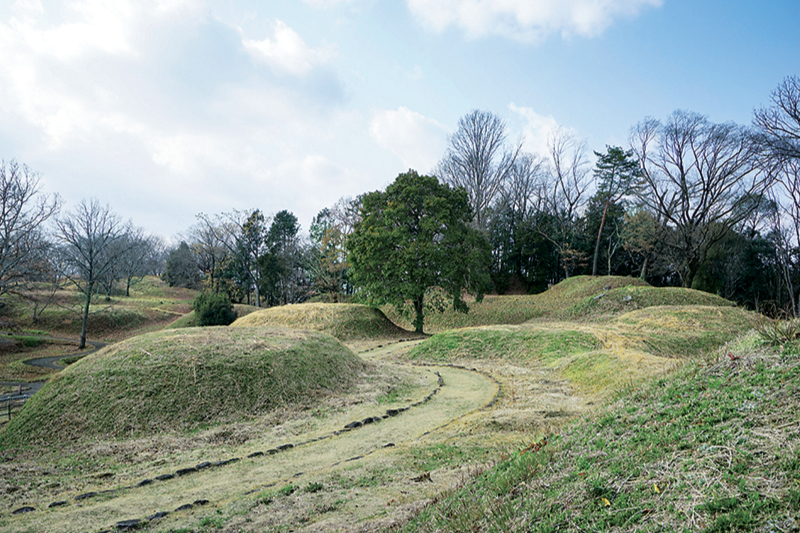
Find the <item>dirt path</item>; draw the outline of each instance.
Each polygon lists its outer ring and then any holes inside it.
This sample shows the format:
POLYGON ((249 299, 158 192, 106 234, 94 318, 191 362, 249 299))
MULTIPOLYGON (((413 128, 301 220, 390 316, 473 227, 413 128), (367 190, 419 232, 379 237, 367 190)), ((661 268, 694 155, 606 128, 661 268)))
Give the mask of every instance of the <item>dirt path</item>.
MULTIPOLYGON (((248 442, 248 447, 220 447, 217 456, 204 458, 211 463, 232 459, 239 459, 226 465, 193 470, 199 459, 189 464, 160 465, 147 474, 152 483, 136 486, 145 479, 113 484, 96 483, 85 490, 100 494, 75 501, 76 494, 60 494, 54 502, 37 502, 37 511, 23 514, 8 523, 19 531, 101 531, 125 520, 146 520, 158 513, 170 513, 150 521, 151 530, 168 531, 200 519, 194 516, 213 515, 215 509, 226 514, 243 505, 252 507, 248 521, 258 525, 255 530, 307 520, 311 529, 359 530, 363 521, 372 522, 386 514, 387 505, 395 507, 393 516, 401 515, 442 489, 441 483, 414 481, 404 470, 404 458, 442 429, 480 410, 492 402, 498 392, 498 384, 482 373, 451 367, 421 367, 401 365, 418 375, 424 384, 401 412, 390 415, 375 405, 358 405, 319 422, 311 429, 295 436, 268 436, 259 443, 248 442), (296 490, 307 502, 282 508, 290 500, 283 498, 279 503, 264 503, 279 498, 274 494, 289 487, 325 487, 319 491, 296 490), (348 423, 376 417, 380 419, 350 430, 343 430, 348 423), (363 491, 370 477, 379 476, 384 482, 363 491), (273 454, 269 451, 290 443, 292 448, 273 454), (193 509, 174 511, 187 504, 195 505, 193 509), (172 479, 158 480, 158 476, 175 475, 172 479), (49 504, 65 502, 48 509, 49 504), (182 469, 192 470, 176 475, 182 469), (312 505, 305 511, 301 505, 312 505)), ((361 355, 364 359, 380 362, 410 348, 411 342, 381 348, 361 355)))

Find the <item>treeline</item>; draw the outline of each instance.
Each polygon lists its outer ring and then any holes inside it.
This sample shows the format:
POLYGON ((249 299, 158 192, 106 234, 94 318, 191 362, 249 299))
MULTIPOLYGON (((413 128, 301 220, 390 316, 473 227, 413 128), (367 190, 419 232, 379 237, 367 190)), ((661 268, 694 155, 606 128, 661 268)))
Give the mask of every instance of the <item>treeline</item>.
MULTIPOLYGON (((485 265, 496 293, 537 293, 569 276, 581 274, 638 276, 657 286, 684 286, 712 292, 762 312, 797 314, 800 273, 800 79, 790 76, 773 92, 771 105, 755 112, 752 126, 713 123, 700 114, 679 110, 662 120, 649 118, 632 127, 627 147, 611 146, 593 153, 597 161, 591 165, 589 148, 566 129, 551 134, 546 156, 526 153, 521 142, 509 143, 505 123, 490 112, 474 111, 462 117, 445 154, 432 173, 443 183, 466 192, 473 226, 488 243, 491 260, 485 265)), ((35 310, 45 305, 41 290, 27 292, 32 283, 72 283, 86 295, 86 311, 92 295, 126 289, 144 274, 161 274, 172 285, 203 289, 257 306, 283 305, 318 298, 335 301, 357 294, 347 241, 362 221, 362 197, 341 199, 315 216, 307 235, 289 210, 269 215, 258 209, 198 215, 196 224, 179 237, 180 244, 168 250, 160 239, 120 220, 110 209, 90 200, 59 216, 60 198, 40 194, 38 175, 14 161, 0 165, 3 222, 0 254, 0 295, 13 291, 37 300, 35 310)))
POLYGON ((337 301, 343 296, 351 296, 355 290, 349 279, 349 270, 345 243, 359 217, 359 201, 346 198, 323 210, 313 219, 308 236, 303 235, 296 216, 285 209, 270 217, 258 209, 246 211, 234 211, 213 215, 199 214, 197 223, 185 232, 179 245, 168 253, 164 278, 171 286, 181 286, 227 294, 233 301, 258 306, 272 306, 303 302, 315 296, 337 301))
MULTIPOLYGON (((0 210, 2 217, 0 224, 0 297, 12 293, 32 303, 34 325, 47 307, 54 303, 57 291, 71 284, 83 297, 81 308, 82 319, 81 348, 85 346, 87 320, 92 299, 102 293, 109 300, 113 292, 120 289, 129 296, 131 286, 148 274, 163 273, 165 247, 160 237, 146 234, 142 229, 124 221, 109 208, 94 200, 83 201, 72 210, 61 212, 61 199, 57 195, 51 196, 40 193, 40 175, 13 160, 9 162, 0 161, 0 210)), ((5 301, 0 298, 0 312, 5 308, 5 301)))

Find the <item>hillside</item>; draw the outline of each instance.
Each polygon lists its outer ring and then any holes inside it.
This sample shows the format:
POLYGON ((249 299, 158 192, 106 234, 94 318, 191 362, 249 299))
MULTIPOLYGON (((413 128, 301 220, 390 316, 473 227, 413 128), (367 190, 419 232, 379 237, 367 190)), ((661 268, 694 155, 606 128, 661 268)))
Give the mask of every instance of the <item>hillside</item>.
MULTIPOLYGON (((656 288, 637 278, 614 276, 575 276, 559 283, 542 293, 531 295, 511 295, 507 296, 487 295, 481 302, 469 301, 469 312, 465 314, 448 309, 442 312, 426 310, 425 331, 431 333, 472 326, 505 325, 516 325, 529 321, 562 320, 603 321, 618 314, 654 306, 677 305, 733 306, 731 302, 712 294, 685 288, 656 288)), ((389 319, 403 327, 410 328, 410 322, 392 306, 384 306, 382 309, 389 319)))
POLYGON ((748 531, 797 531, 800 527, 800 464, 800 345, 797 341, 772 349, 752 334, 731 345, 719 358, 696 360, 674 373, 619 396, 614 402, 578 420, 560 432, 529 443, 498 464, 423 510, 402 530, 409 532, 502 532, 663 531, 743 532, 748 531))
POLYGON ((62 441, 101 435, 118 438, 194 428, 200 425, 246 419, 283 405, 309 402, 329 391, 341 391, 355 383, 365 364, 337 340, 326 334, 274 328, 218 328, 170 330, 142 335, 110 346, 73 364, 50 380, 0 434, 0 447, 46 444, 50 446, 62 441))

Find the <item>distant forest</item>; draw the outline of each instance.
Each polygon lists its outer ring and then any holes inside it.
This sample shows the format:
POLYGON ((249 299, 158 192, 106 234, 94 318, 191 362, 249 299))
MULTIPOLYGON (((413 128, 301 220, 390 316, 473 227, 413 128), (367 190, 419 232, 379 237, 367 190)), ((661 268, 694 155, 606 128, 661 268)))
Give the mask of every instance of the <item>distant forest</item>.
MULTIPOLYGON (((583 274, 636 276, 656 286, 682 286, 710 292, 770 315, 797 315, 800 280, 800 78, 788 77, 772 92, 771 105, 755 111, 752 126, 711 122, 701 114, 680 110, 661 120, 648 118, 632 127, 628 147, 610 146, 593 152, 597 162, 590 164, 590 148, 565 129, 550 134, 547 155, 526 153, 521 142, 510 142, 504 122, 492 113, 476 110, 462 117, 443 157, 431 173, 443 184, 466 191, 474 227, 491 249, 486 266, 494 293, 536 293, 570 276, 583 274)), ((95 200, 86 200, 71 211, 62 211, 59 197, 40 193, 40 175, 14 159, 0 164, 2 215, 0 259, 0 297, 10 292, 29 299, 41 298, 45 288, 74 284, 88 297, 125 292, 146 274, 160 275, 172 285, 227 293, 232 300, 259 306, 281 305, 314 299, 330 301, 358 298, 359 287, 354 286, 347 242, 362 220, 363 196, 342 198, 316 215, 306 236, 289 210, 268 215, 257 209, 197 215, 197 222, 178 237, 179 244, 169 249, 160 237, 149 235, 95 200)))

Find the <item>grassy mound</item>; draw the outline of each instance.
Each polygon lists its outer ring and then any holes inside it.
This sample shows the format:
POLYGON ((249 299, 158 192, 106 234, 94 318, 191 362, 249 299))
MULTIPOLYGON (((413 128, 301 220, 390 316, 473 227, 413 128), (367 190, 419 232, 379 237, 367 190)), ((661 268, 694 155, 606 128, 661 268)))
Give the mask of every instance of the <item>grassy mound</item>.
MULTIPOLYGON (((176 329, 192 327, 198 327, 197 319, 194 311, 191 311, 171 323, 167 327, 167 329, 176 329)), ((251 305, 241 304, 234 304, 234 309, 239 318, 249 315, 249 314, 260 310, 260 308, 251 305)))
POLYGON ((675 360, 705 354, 753 327, 756 321, 755 314, 732 307, 701 306, 661 306, 630 312, 604 323, 589 322, 581 324, 570 322, 527 323, 519 326, 499 326, 467 328, 439 333, 409 352, 409 359, 439 362, 455 362, 486 359, 508 360, 522 365, 547 367, 557 370, 569 381, 580 388, 594 392, 603 392, 657 374, 675 366, 675 360))
POLYGON ((321 333, 272 328, 192 328, 145 334, 108 347, 72 365, 57 375, 27 403, 21 412, 0 434, 0 446, 15 446, 54 442, 86 436, 120 437, 194 428, 200 425, 246 418, 285 404, 307 402, 329 391, 343 390, 354 383, 364 363, 334 337, 321 333))
POLYGON ((667 306, 651 307, 623 314, 613 319, 612 324, 626 332, 627 337, 640 342, 644 349, 656 355, 668 357, 685 357, 713 351, 722 344, 755 327, 758 321, 758 314, 734 307, 705 306, 667 306))
POLYGON ((561 318, 589 319, 606 317, 639 309, 662 306, 717 306, 721 307, 734 306, 733 302, 712 294, 691 289, 673 287, 659 288, 648 286, 630 285, 608 289, 603 288, 597 292, 590 292, 587 296, 584 290, 582 297, 577 298, 573 297, 568 301, 563 301, 561 310, 554 310, 554 314, 561 318))
POLYGON ((365 305, 351 304, 306 303, 269 308, 261 310, 236 320, 230 327, 270 327, 277 326, 325 332, 343 341, 359 339, 388 338, 406 338, 414 334, 396 326, 379 310, 365 305))
POLYGON ((766 349, 747 337, 729 347, 730 355, 713 364, 700 362, 689 364, 677 372, 620 397, 616 402, 548 439, 534 443, 422 511, 404 530, 409 532, 578 531, 796 531, 800 525, 800 469, 797 418, 800 402, 800 344, 795 342, 780 349, 766 349))
MULTIPOLYGON (((466 315, 449 309, 443 312, 429 311, 425 318, 425 330, 432 333, 467 327, 507 324, 514 325, 533 320, 604 320, 623 313, 652 306, 681 305, 732 306, 731 302, 711 294, 689 289, 677 288, 656 288, 637 278, 614 276, 593 277, 589 276, 576 276, 563 281, 542 293, 533 295, 486 296, 482 302, 469 302, 470 311, 466 315)), ((389 319, 403 327, 411 328, 410 322, 392 306, 384 306, 383 310, 389 319)))

